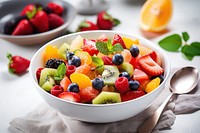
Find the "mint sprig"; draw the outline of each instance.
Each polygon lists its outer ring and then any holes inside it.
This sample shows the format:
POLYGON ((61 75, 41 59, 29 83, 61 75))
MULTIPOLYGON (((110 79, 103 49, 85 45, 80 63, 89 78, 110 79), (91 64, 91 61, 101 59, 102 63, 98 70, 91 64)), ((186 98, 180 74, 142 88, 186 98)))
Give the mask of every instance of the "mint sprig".
POLYGON ((96 66, 96 68, 103 66, 104 64, 103 60, 101 58, 94 56, 92 56, 92 61, 96 66))
POLYGON ((106 41, 108 42, 96 42, 96 47, 99 51, 100 52, 103 54, 107 55, 111 54, 115 52, 119 52, 124 50, 123 49, 122 45, 118 43, 119 44, 115 44, 113 47, 111 40, 106 41))
POLYGON ((66 73, 66 67, 64 63, 63 63, 59 65, 57 69, 57 73, 54 77, 55 80, 58 81, 62 80, 66 73))
POLYGON ((182 35, 177 34, 173 34, 166 37, 158 42, 161 47, 166 50, 172 52, 180 52, 185 55, 185 56, 188 60, 192 60, 194 56, 200 56, 200 42, 193 42, 190 44, 189 45, 188 41, 190 38, 189 34, 186 32, 182 32, 182 35))

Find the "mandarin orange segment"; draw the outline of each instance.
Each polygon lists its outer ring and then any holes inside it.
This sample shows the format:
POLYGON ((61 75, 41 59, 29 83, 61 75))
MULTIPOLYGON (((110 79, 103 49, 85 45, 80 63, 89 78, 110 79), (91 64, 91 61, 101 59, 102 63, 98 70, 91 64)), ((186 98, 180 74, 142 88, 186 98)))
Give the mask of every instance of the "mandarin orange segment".
POLYGON ((92 83, 89 77, 83 74, 79 73, 74 73, 70 75, 70 77, 71 81, 78 84, 79 85, 79 89, 81 90, 87 87, 93 86, 92 85, 92 83))
POLYGON ((89 65, 85 64, 83 65, 82 65, 78 67, 77 67, 75 72, 77 73, 86 74, 89 72, 91 67, 89 65))
POLYGON ((141 45, 138 46, 140 53, 141 56, 146 55, 152 52, 152 49, 149 48, 145 46, 141 45))
POLYGON ((125 62, 130 62, 130 61, 132 58, 132 56, 129 50, 125 49, 121 52, 122 57, 123 55, 124 61, 125 62))
POLYGON ((58 47, 56 46, 49 45, 47 46, 46 47, 44 51, 43 56, 44 63, 51 58, 59 58, 58 51, 58 47))
POLYGON ((76 51, 75 54, 77 56, 81 59, 81 65, 88 64, 89 66, 92 62, 92 59, 89 53, 84 51, 76 51))
POLYGON ((122 37, 123 40, 127 49, 131 49, 129 48, 133 45, 139 45, 139 40, 137 39, 134 40, 126 37, 122 37))
POLYGON ((172 0, 147 0, 143 6, 141 10, 140 17, 140 25, 143 30, 150 31, 159 32, 165 30, 171 18, 172 14, 172 0))

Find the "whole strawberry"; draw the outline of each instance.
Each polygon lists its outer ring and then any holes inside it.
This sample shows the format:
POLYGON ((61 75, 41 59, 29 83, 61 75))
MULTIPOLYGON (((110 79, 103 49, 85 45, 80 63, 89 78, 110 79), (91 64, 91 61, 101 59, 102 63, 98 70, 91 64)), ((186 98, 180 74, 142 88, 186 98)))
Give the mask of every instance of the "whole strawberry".
POLYGON ((62 17, 58 16, 57 14, 51 13, 48 15, 49 27, 51 29, 53 29, 58 27, 62 25, 63 25, 64 21, 62 17))
POLYGON ((21 74, 25 72, 28 68, 30 64, 30 61, 20 56, 13 56, 9 53, 8 55, 7 53, 7 57, 9 60, 9 62, 8 66, 9 72, 16 74, 21 74))
POLYGON ((85 31, 94 30, 98 30, 99 28, 98 29, 97 25, 90 21, 84 20, 86 21, 82 21, 79 26, 77 30, 78 31, 85 31))
POLYGON ((120 23, 120 21, 118 19, 114 18, 109 14, 105 11, 103 11, 99 13, 97 17, 97 27, 98 25, 99 29, 106 30, 110 30, 115 26, 119 25, 120 23))
POLYGON ((28 20, 24 19, 20 21, 17 25, 12 33, 12 35, 26 35, 34 33, 33 32, 33 28, 31 24, 28 20))
POLYGON ((63 14, 64 10, 64 8, 60 5, 56 3, 52 2, 49 2, 47 6, 47 7, 53 11, 53 13, 54 13, 61 16, 63 14))
POLYGON ((33 4, 30 4, 26 5, 20 14, 21 16, 25 15, 29 12, 31 12, 35 9, 35 5, 33 4))

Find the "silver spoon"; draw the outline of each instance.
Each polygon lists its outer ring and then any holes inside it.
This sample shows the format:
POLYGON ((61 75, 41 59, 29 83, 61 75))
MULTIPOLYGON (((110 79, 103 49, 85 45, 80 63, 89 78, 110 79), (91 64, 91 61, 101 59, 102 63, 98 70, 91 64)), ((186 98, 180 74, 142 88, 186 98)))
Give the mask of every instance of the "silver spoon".
POLYGON ((162 104, 151 117, 146 120, 143 125, 139 127, 139 133, 148 133, 152 132, 153 129, 156 125, 159 119, 161 114, 162 114, 163 110, 168 102, 174 94, 179 95, 177 94, 182 94, 187 93, 194 89, 196 86, 198 82, 199 78, 199 73, 197 69, 193 67, 185 67, 176 71, 172 77, 170 81, 170 89, 172 93, 170 94, 162 104))

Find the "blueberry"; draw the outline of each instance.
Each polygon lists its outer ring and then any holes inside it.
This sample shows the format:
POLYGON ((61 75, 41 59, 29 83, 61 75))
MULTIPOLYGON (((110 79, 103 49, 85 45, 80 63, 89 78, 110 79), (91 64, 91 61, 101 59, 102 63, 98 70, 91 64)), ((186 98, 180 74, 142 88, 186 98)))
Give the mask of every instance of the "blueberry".
POLYGON ((69 84, 67 92, 68 91, 69 92, 73 92, 78 93, 80 91, 79 88, 78 84, 74 83, 70 83, 72 84, 69 84))
POLYGON ((164 77, 165 76, 161 75, 157 77, 161 78, 160 79, 160 84, 164 81, 164 77))
POLYGON ((53 13, 52 9, 51 9, 48 7, 44 7, 43 10, 44 11, 48 14, 53 13))
POLYGON ((139 54, 139 48, 138 47, 133 45, 130 49, 131 54, 134 58, 138 56, 139 54))
POLYGON ((68 65, 73 65, 77 67, 79 67, 81 64, 81 59, 77 56, 73 56, 72 58, 68 60, 68 65))
POLYGON ((98 90, 101 90, 104 86, 104 82, 102 78, 95 78, 92 82, 93 89, 94 88, 98 90))
POLYGON ((130 82, 131 78, 128 72, 123 72, 118 76, 121 77, 126 77, 130 82))
POLYGON ((112 59, 112 63, 116 65, 121 65, 123 63, 124 59, 122 55, 120 54, 115 54, 112 59))
POLYGON ((134 90, 133 91, 138 89, 140 85, 140 83, 136 80, 133 80, 129 81, 129 86, 130 90, 134 90))
POLYGON ((72 58, 74 55, 74 53, 72 52, 68 52, 66 56, 66 57, 68 60, 72 59, 72 58))

